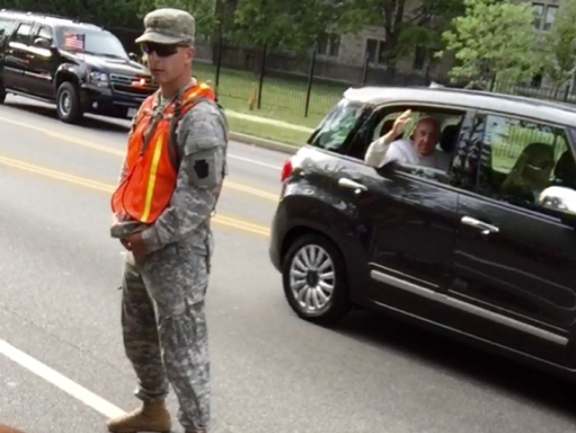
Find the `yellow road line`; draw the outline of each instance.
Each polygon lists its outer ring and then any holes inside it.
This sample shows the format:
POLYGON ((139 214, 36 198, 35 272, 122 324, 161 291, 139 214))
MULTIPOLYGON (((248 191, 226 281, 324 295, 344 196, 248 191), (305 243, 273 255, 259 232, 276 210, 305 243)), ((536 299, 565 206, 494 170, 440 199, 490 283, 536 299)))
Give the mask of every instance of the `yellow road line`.
MULTIPOLYGON (((15 159, 0 156, 0 164, 21 170, 60 180, 70 184, 74 184, 95 190, 111 194, 113 193, 116 187, 113 185, 100 182, 50 169, 15 159)), ((255 224, 239 218, 218 214, 212 219, 215 223, 233 228, 267 237, 270 235, 270 229, 266 226, 255 224)))
MULTIPOLYGON (((42 133, 58 140, 66 141, 85 148, 123 158, 125 156, 125 152, 111 147, 95 143, 48 129, 0 116, 0 121, 8 123, 42 133)), ((279 194, 266 191, 238 183, 226 180, 225 185, 226 189, 231 189, 271 201, 276 202, 279 200, 279 194)))

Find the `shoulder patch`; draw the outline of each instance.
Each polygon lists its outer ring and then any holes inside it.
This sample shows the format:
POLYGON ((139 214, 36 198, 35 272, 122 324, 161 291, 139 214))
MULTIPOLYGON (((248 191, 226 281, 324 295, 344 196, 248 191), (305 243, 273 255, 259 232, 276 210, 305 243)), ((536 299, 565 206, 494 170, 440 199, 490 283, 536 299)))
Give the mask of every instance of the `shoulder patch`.
POLYGON ((194 165, 194 169, 198 178, 201 179, 205 179, 210 175, 209 170, 210 170, 210 166, 206 160, 204 159, 200 159, 195 161, 194 165))

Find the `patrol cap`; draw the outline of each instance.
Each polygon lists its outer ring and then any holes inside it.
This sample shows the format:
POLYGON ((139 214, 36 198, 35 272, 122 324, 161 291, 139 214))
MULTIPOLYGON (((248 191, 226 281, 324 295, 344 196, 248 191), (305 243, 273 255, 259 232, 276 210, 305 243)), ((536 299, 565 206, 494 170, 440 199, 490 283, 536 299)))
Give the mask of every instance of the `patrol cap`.
POLYGON ((137 43, 147 43, 165 44, 194 45, 195 39, 195 20, 193 16, 187 12, 182 10, 170 8, 162 8, 153 11, 147 14, 144 19, 145 32, 134 41, 137 43))

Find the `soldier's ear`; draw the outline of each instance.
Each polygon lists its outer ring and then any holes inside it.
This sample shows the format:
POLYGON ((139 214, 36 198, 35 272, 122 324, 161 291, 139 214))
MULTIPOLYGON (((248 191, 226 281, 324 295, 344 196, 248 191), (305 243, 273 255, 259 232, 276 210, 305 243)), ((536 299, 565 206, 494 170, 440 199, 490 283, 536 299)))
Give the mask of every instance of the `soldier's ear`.
POLYGON ((191 62, 194 60, 196 52, 194 47, 192 45, 191 47, 187 47, 186 54, 186 58, 191 62))

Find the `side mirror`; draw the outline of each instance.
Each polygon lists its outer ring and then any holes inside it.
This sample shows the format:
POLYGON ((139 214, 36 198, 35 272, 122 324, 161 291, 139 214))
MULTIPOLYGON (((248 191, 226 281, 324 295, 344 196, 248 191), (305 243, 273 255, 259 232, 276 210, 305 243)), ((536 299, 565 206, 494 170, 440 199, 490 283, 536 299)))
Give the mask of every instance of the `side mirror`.
POLYGON ((548 209, 561 214, 562 220, 566 223, 576 227, 576 190, 568 188, 556 186, 552 186, 541 192, 538 198, 538 205, 546 209, 548 209))
POLYGON ((37 46, 43 48, 51 48, 51 41, 48 40, 44 38, 39 37, 34 40, 34 46, 37 46))
POLYGON ((135 53, 131 52, 130 51, 129 56, 130 60, 137 62, 139 61, 139 58, 135 53))

